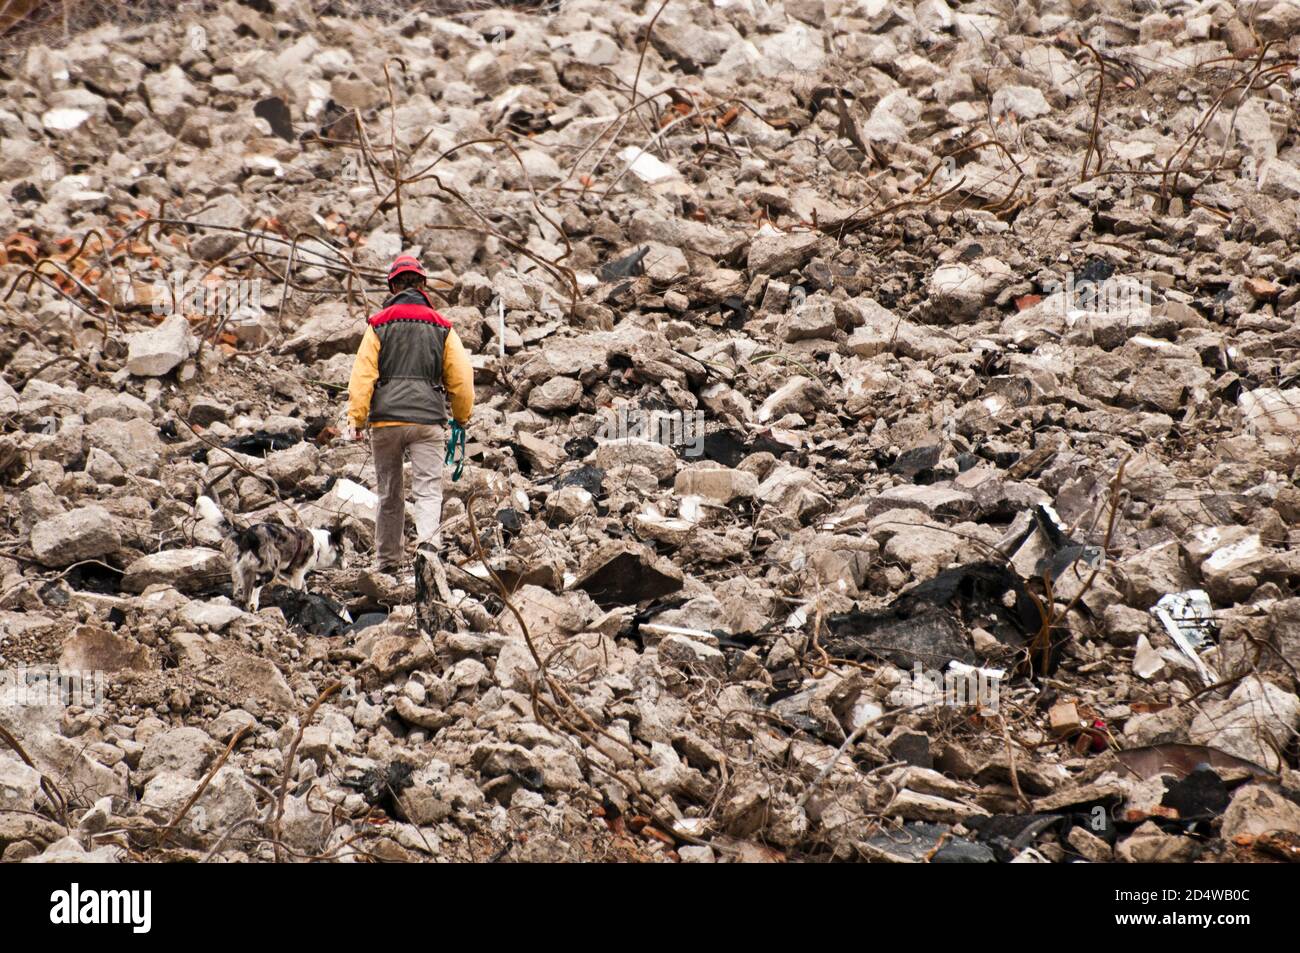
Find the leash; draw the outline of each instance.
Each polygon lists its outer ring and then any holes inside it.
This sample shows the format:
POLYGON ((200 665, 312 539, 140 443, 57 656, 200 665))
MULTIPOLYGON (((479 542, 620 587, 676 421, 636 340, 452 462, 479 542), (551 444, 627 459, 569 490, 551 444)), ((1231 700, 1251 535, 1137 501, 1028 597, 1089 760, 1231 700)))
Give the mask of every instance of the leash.
POLYGON ((465 462, 466 448, 466 430, 456 421, 452 419, 450 435, 446 444, 445 465, 456 464, 452 477, 453 482, 460 480, 465 462))

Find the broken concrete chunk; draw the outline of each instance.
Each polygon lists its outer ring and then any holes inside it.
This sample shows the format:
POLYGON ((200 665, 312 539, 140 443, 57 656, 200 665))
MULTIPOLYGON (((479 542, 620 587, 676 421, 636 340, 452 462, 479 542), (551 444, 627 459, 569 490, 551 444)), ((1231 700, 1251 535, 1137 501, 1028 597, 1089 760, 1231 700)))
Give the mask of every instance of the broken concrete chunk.
POLYGON ((154 654, 147 646, 135 641, 122 633, 117 633, 93 626, 88 625, 77 628, 63 643, 59 660, 60 668, 72 672, 86 672, 149 671, 158 667, 154 654))
POLYGON ((1190 726, 1189 737, 1191 741, 1217 748, 1274 770, 1279 766, 1278 745, 1284 747, 1300 727, 1300 699, 1253 674, 1242 680, 1227 699, 1206 701, 1190 726))
POLYGON ((757 476, 751 472, 719 467, 694 467, 678 472, 673 489, 679 496, 691 495, 698 496, 726 506, 735 500, 752 498, 756 495, 759 484, 757 476))
POLYGON ((182 314, 173 314, 155 329, 138 332, 129 337, 126 369, 135 376, 159 377, 167 374, 193 355, 197 347, 197 340, 191 331, 188 320, 182 314))
POLYGON ((203 546, 162 551, 140 558, 128 565, 122 580, 122 587, 129 592, 142 592, 150 586, 159 584, 169 586, 183 592, 199 592, 230 577, 225 557, 218 551, 203 546))
POLYGON ((750 275, 764 275, 781 276, 799 268, 808 262, 818 251, 823 241, 822 236, 815 232, 787 233, 760 234, 750 242, 747 264, 750 275))
POLYGON ((45 519, 35 524, 31 531, 31 544, 34 557, 44 565, 56 567, 64 566, 84 560, 104 557, 115 553, 123 545, 120 522, 101 506, 91 505, 45 519))
POLYGON ((655 441, 636 437, 608 441, 597 446, 595 457, 596 466, 606 472, 617 467, 644 466, 661 482, 676 473, 678 459, 671 447, 655 441))

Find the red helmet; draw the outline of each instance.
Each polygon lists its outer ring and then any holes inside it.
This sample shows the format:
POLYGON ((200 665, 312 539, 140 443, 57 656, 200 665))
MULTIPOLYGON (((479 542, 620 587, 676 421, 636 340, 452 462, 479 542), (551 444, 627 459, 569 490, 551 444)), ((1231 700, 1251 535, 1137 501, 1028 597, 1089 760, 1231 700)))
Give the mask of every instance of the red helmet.
POLYGON ((417 274, 422 278, 427 279, 427 275, 418 260, 412 256, 404 255, 396 258, 390 267, 387 276, 387 280, 390 286, 394 279, 400 274, 410 272, 417 274))

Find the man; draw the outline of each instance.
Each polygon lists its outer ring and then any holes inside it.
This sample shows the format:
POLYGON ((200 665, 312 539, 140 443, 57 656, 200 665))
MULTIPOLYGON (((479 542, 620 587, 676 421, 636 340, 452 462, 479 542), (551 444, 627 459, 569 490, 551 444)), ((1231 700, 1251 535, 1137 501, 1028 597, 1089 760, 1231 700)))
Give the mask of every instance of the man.
POLYGON ((427 275, 413 256, 399 256, 388 271, 389 297, 381 310, 370 318, 350 376, 348 421, 357 437, 369 421, 379 497, 376 525, 376 563, 380 572, 397 573, 402 568, 405 509, 403 454, 409 453, 412 467, 413 503, 418 549, 438 550, 442 495, 441 482, 448 413, 463 427, 468 424, 474 401, 472 371, 468 354, 450 323, 435 310, 424 288, 427 275))

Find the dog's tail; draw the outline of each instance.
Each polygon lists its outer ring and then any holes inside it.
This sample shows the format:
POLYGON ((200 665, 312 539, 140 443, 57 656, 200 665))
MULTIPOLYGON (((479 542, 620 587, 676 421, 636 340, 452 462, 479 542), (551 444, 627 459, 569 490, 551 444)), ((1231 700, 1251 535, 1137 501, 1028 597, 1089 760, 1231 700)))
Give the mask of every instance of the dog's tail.
POLYGON ((195 510, 200 522, 208 525, 215 529, 222 537, 220 549, 233 568, 237 560, 240 552, 239 537, 243 529, 230 520, 217 502, 206 495, 201 495, 196 499, 195 510))
POLYGON ((200 520, 209 524, 220 531, 224 536, 230 536, 235 533, 236 529, 215 501, 206 495, 200 495, 196 501, 195 509, 200 520))

